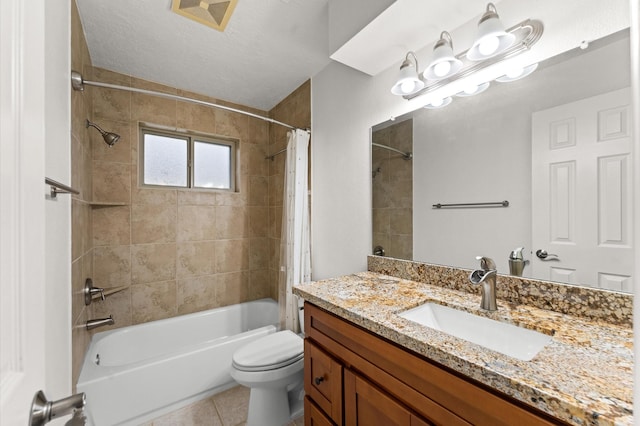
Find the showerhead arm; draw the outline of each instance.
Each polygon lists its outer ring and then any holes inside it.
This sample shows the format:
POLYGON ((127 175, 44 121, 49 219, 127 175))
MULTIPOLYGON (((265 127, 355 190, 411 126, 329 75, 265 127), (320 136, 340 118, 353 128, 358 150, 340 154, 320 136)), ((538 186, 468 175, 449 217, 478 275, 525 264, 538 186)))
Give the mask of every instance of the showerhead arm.
POLYGON ((120 135, 117 134, 112 132, 107 132, 105 131, 96 124, 92 122, 87 119, 86 122, 86 127, 93 127, 99 131, 102 136, 105 143, 111 147, 119 140, 120 136, 120 135))

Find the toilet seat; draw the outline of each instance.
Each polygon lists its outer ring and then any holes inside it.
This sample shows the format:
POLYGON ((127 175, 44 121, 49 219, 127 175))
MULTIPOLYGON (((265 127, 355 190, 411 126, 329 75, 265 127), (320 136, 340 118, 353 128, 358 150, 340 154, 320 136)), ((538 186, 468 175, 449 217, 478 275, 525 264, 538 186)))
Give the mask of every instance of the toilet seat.
POLYGON ((235 352, 232 359, 232 367, 238 370, 246 372, 276 370, 298 362, 303 358, 304 343, 301 337, 289 330, 285 330, 265 336, 250 343, 235 352))

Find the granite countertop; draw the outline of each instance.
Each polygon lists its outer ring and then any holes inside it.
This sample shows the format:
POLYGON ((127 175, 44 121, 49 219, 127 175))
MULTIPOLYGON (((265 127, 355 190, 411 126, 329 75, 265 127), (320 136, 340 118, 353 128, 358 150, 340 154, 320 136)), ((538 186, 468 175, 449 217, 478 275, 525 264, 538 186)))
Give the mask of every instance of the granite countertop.
POLYGON ((498 312, 480 311, 478 295, 371 272, 363 272, 296 286, 293 292, 309 302, 413 351, 565 421, 577 425, 633 425, 632 405, 633 391, 633 333, 630 327, 563 314, 526 305, 509 303, 498 300, 498 312), (402 318, 398 313, 430 301, 553 335, 552 340, 530 361, 522 361, 402 318))

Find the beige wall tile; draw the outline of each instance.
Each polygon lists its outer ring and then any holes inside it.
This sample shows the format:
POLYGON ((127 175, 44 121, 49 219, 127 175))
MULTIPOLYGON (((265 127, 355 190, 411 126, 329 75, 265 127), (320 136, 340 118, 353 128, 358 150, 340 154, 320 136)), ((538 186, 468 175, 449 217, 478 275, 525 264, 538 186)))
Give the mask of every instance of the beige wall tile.
POLYGON ((249 269, 249 240, 245 239, 237 239, 233 240, 219 240, 215 242, 216 246, 216 272, 221 273, 241 271, 249 269))
POLYGON ((215 239, 222 239, 241 238, 249 236, 249 213, 247 207, 218 206, 220 207, 216 207, 216 226, 215 239))
POLYGON ((215 243, 212 241, 203 241, 201 242, 192 242, 178 243, 177 248, 177 266, 176 277, 183 278, 206 275, 212 275, 215 271, 215 243))
POLYGON ((266 159, 268 148, 265 144, 258 145, 244 144, 243 146, 245 155, 249 157, 247 175, 267 176, 269 171, 269 165, 270 159, 266 159))
POLYGON ((83 246, 84 240, 84 233, 87 232, 87 224, 84 223, 83 207, 83 203, 75 199, 72 199, 72 217, 71 221, 72 235, 71 248, 72 246, 72 261, 79 259, 85 251, 83 246))
POLYGON ((177 242, 189 241, 213 240, 216 235, 216 207, 211 206, 189 205, 178 206, 177 242))
MULTIPOLYGON (((264 146, 268 148, 269 140, 269 123, 263 120, 258 119, 249 117, 249 136, 247 142, 250 143, 264 146)), ((268 114, 264 114, 265 116, 268 114)))
POLYGON ((131 246, 131 282, 135 284, 173 280, 176 276, 176 244, 143 244, 131 246))
POLYGON ((266 298, 270 297, 270 274, 268 269, 250 271, 249 292, 249 299, 254 300, 259 299, 266 298))
POLYGON ((137 324, 172 317, 177 314, 176 295, 176 281, 164 281, 154 283, 131 285, 132 320, 133 324, 137 324))
POLYGON ((269 180, 267 176, 251 176, 249 179, 250 184, 249 189, 249 206, 268 206, 268 198, 269 180))
POLYGON ((242 141, 247 138, 248 132, 248 117, 240 114, 223 110, 218 110, 216 113, 216 128, 215 133, 219 135, 227 137, 238 138, 242 141))
POLYGON ((248 300, 249 272, 237 272, 233 273, 219 274, 216 283, 216 298, 218 306, 225 306, 244 302, 244 301, 248 300))
POLYGON ((177 102, 177 127, 180 128, 212 134, 216 134, 216 110, 211 107, 204 106, 183 102, 177 102))
POLYGON ((217 192, 211 191, 186 191, 177 190, 178 200, 178 205, 203 205, 216 206, 216 198, 217 192))
POLYGON ((267 238, 251 238, 250 241, 250 248, 249 269, 252 270, 267 269, 269 266, 269 248, 270 240, 267 238))
POLYGON ((176 216, 177 214, 175 205, 158 205, 132 204, 132 244, 176 242, 176 216))
POLYGON ((131 280, 131 247, 126 245, 124 246, 106 246, 94 248, 94 285, 98 287, 116 287, 130 284, 131 280))
POLYGON ((131 167, 127 164, 99 161, 93 161, 93 200, 101 202, 117 202, 130 203, 131 197, 131 167))
POLYGON ((131 97, 131 121, 140 121, 156 125, 176 127, 177 123, 177 103, 175 100, 165 99, 148 95, 134 93, 131 97))
POLYGON ((204 276, 186 279, 181 279, 177 281, 177 311, 179 315, 210 309, 216 306, 216 299, 217 277, 213 275, 204 276))
POLYGON ((95 88, 93 102, 93 110, 94 120, 99 121, 105 119, 109 119, 119 121, 129 121, 131 114, 131 93, 115 89, 95 88))
POLYGON ((408 208, 409 209, 390 209, 390 234, 395 235, 412 235, 413 231, 412 221, 413 217, 412 213, 412 209, 408 208))
POLYGON ((250 237, 268 237, 269 233, 269 207, 259 207, 249 207, 250 217, 250 237))
POLYGON ((90 335, 85 328, 85 324, 88 318, 86 309, 82 309, 76 323, 73 324, 71 328, 72 352, 72 392, 76 392, 76 384, 79 377, 86 349, 88 347, 90 339, 90 335))
POLYGON ((396 235, 392 237, 389 243, 389 247, 388 256, 400 259, 412 259, 412 235, 396 235))
POLYGON ((112 71, 103 68, 97 67, 93 67, 93 78, 98 81, 106 83, 119 85, 126 86, 131 86, 131 77, 127 75, 112 71))
POLYGON ((71 273, 72 285, 71 289, 72 293, 71 301, 72 315, 72 322, 76 322, 78 318, 85 306, 84 303, 84 298, 83 289, 85 280, 83 276, 83 259, 79 258, 71 264, 71 273))
POLYGON ((163 189, 137 188, 133 181, 137 181, 134 176, 132 180, 132 205, 133 204, 168 205, 175 205, 177 200, 176 189, 163 189))
POLYGON ((94 246, 109 245, 127 245, 131 243, 131 206, 112 206, 98 207, 94 206, 92 210, 93 236, 93 242, 94 246))

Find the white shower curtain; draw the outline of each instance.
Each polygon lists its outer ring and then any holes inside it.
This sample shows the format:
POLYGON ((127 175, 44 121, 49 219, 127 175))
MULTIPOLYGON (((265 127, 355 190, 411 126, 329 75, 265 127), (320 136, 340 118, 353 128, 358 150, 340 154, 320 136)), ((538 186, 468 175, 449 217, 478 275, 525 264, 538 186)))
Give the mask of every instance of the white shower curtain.
POLYGON ((310 281, 311 271, 308 179, 308 149, 310 134, 306 131, 297 129, 288 131, 288 138, 286 158, 282 221, 282 230, 280 248, 280 269, 278 286, 281 328, 299 332, 298 310, 299 310, 297 297, 292 294, 292 287, 297 284, 310 281))

